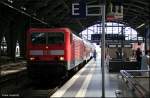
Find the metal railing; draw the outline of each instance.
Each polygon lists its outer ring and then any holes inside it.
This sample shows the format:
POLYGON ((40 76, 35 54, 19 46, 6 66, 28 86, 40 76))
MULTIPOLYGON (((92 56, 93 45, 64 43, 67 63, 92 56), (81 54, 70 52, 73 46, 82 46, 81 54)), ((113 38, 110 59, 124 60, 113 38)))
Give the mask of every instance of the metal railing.
POLYGON ((144 98, 150 98, 147 96, 150 96, 150 91, 146 90, 139 82, 140 81, 138 81, 134 78, 150 78, 149 75, 145 76, 141 75, 142 72, 143 73, 147 72, 150 73, 150 70, 121 70, 120 72, 123 80, 124 80, 125 83, 129 85, 129 87, 133 88, 132 89, 132 91, 136 91, 140 94, 138 94, 139 96, 137 97, 144 98), (130 73, 136 73, 135 75, 130 73), (141 74, 137 74, 138 73, 140 73, 141 74), (136 76, 137 75, 139 76, 136 76))

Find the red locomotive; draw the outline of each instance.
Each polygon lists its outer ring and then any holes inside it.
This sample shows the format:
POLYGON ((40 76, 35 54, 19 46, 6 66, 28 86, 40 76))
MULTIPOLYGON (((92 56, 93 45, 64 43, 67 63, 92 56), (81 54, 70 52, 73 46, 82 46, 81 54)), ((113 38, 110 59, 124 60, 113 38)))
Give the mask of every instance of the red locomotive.
POLYGON ((71 30, 67 28, 30 28, 27 33, 27 55, 28 63, 27 67, 28 71, 30 77, 35 78, 48 78, 51 76, 58 77, 65 76, 70 70, 75 69, 81 64, 84 62, 85 62, 91 58, 92 48, 91 44, 86 41, 85 41, 74 34, 73 34, 71 30))

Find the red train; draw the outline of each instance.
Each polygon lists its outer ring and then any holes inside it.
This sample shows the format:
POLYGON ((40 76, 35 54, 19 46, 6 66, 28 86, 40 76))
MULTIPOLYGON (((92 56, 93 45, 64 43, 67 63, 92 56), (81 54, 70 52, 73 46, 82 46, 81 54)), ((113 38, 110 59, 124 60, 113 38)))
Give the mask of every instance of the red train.
POLYGON ((93 52, 92 46, 89 42, 85 41, 74 34, 72 32, 69 28, 30 28, 27 33, 27 55, 28 63, 27 67, 29 75, 32 78, 48 78, 51 76, 58 77, 65 76, 68 71, 78 68, 78 65, 80 65, 88 60, 92 57, 92 50, 93 52))

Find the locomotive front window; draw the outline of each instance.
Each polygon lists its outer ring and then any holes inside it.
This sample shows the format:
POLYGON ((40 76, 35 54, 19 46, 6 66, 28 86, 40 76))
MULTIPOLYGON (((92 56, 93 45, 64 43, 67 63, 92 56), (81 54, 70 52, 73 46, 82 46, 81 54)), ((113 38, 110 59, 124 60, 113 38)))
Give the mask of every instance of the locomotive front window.
POLYGON ((47 44, 60 44, 64 43, 64 33, 62 32, 50 32, 49 34, 48 32, 48 37, 47 44))
POLYGON ((64 42, 64 33, 62 32, 32 32, 31 35, 32 44, 37 44, 35 45, 40 44, 63 44, 64 42))
POLYGON ((46 44, 46 34, 44 33, 38 33, 40 32, 36 33, 38 32, 34 32, 31 34, 31 38, 32 44, 46 44))

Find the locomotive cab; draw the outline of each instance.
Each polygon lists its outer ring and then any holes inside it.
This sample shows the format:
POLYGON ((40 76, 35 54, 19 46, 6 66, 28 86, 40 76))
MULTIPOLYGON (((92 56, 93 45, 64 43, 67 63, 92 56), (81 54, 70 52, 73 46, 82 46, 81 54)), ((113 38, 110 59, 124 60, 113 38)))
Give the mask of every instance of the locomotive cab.
POLYGON ((41 29, 35 29, 33 28, 29 30, 28 35, 27 50, 28 66, 27 66, 29 74, 31 78, 41 77, 46 78, 54 76, 55 77, 60 77, 64 75, 66 73, 67 69, 67 65, 66 60, 67 58, 65 54, 66 54, 66 37, 66 33, 62 30, 41 29))

